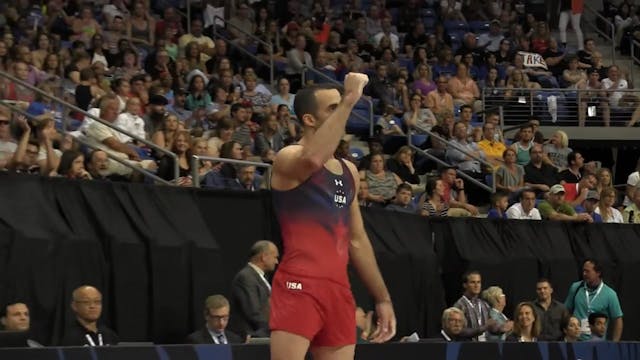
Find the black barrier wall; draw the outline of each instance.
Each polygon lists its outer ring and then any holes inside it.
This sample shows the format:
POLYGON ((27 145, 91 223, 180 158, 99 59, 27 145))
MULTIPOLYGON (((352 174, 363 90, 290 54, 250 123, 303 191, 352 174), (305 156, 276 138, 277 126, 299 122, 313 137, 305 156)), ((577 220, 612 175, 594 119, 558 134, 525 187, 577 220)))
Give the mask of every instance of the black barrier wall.
MULTIPOLYGON (((584 342, 568 343, 560 342, 514 343, 443 342, 397 343, 382 344, 357 344, 355 354, 355 360, 386 360, 391 359, 414 360, 513 360, 637 360, 640 355, 640 343, 634 342, 584 342)), ((252 360, 269 358, 269 345, 248 345, 171 345, 130 347, 122 346, 100 347, 83 347, 31 349, 0 349, 0 358, 5 359, 55 360, 143 360, 252 360)))
MULTIPOLYGON (((104 293, 103 320, 117 331, 123 341, 153 341, 157 343, 176 343, 202 324, 202 302, 207 295, 218 293, 228 294, 231 278, 246 262, 248 249, 254 241, 266 238, 279 243, 277 225, 273 220, 269 193, 218 192, 144 185, 91 182, 0 174, 0 302, 25 301, 30 305, 34 324, 43 343, 55 344, 72 318, 70 307, 71 291, 80 284, 93 284, 104 293)), ((626 319, 623 339, 634 340, 640 338, 640 324, 631 320, 639 317, 640 291, 637 284, 640 255, 640 227, 628 225, 592 225, 554 222, 494 221, 483 219, 429 219, 377 209, 362 209, 365 225, 374 247, 380 267, 393 297, 398 320, 398 335, 408 335, 415 330, 424 338, 438 333, 441 310, 460 296, 462 272, 473 267, 483 273, 483 286, 500 285, 508 296, 507 315, 517 302, 535 297, 535 282, 538 277, 548 277, 554 284, 556 298, 563 301, 570 283, 580 277, 580 260, 593 256, 603 261, 605 281, 617 290, 626 319)), ((358 304, 369 310, 373 307, 362 285, 354 277, 353 288, 358 304)))

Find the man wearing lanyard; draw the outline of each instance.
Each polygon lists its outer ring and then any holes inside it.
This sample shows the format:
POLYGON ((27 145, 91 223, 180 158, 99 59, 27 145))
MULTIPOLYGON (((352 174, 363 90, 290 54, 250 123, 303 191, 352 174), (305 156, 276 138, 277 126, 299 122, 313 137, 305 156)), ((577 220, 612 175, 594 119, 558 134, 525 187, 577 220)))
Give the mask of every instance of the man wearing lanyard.
POLYGON ((463 282, 464 294, 453 306, 463 311, 466 321, 466 325, 459 334, 460 337, 467 338, 471 338, 475 341, 486 342, 486 332, 489 331, 496 334, 499 330, 495 321, 489 318, 490 307, 486 302, 479 298, 482 287, 481 276, 478 271, 468 271, 463 276, 463 282))
POLYGON ((99 346, 116 345, 118 342, 118 338, 115 332, 107 327, 98 324, 102 309, 102 294, 94 287, 85 285, 78 288, 73 291, 72 296, 71 308, 76 316, 76 320, 66 330, 60 346, 89 346, 94 347, 99 346))
POLYGON ((581 326, 581 340, 589 340, 591 336, 591 330, 589 326, 589 315, 595 313, 600 313, 604 314, 609 318, 612 325, 612 331, 611 340, 615 341, 619 341, 621 337, 623 329, 623 313, 616 292, 608 286, 602 280, 602 268, 596 260, 590 259, 583 262, 582 274, 583 280, 572 284, 568 292, 568 296, 565 302, 565 306, 574 316, 580 320, 581 326))

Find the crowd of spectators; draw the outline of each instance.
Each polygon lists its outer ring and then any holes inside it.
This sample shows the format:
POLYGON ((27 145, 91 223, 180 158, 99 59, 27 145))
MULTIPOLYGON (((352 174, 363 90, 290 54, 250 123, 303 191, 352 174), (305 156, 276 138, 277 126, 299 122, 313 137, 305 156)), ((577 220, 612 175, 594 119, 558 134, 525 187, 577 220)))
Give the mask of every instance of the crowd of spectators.
MULTIPOLYGON (((537 130, 540 120, 531 118, 512 141, 503 137, 498 113, 483 110, 479 88, 502 87, 505 99, 522 100, 522 88, 569 87, 592 90, 602 112, 603 125, 609 125, 609 110, 630 99, 624 92, 595 91, 629 86, 618 66, 604 67, 593 39, 586 38, 576 54, 569 54, 570 47, 552 38, 548 21, 528 2, 488 2, 485 6, 466 4, 459 8, 449 1, 440 4, 389 1, 349 2, 335 6, 327 1, 288 0, 282 4, 259 2, 223 4, 213 1, 196 6, 189 30, 178 3, 113 0, 87 4, 76 1, 52 0, 41 5, 31 1, 3 5, 0 69, 41 90, 42 95, 2 77, 2 97, 23 108, 30 118, 0 107, 0 169, 73 178, 124 181, 145 181, 125 163, 133 164, 181 186, 193 186, 193 173, 197 171, 200 186, 252 190, 264 187, 261 167, 200 160, 194 170, 191 155, 227 158, 269 164, 277 151, 299 139, 301 129, 293 108, 296 90, 305 85, 343 78, 348 71, 368 72, 371 80, 365 92, 375 103, 376 135, 383 140, 411 132, 432 131, 450 143, 431 138, 424 145, 430 152, 471 177, 506 192, 509 205, 518 202, 524 188, 534 190, 538 199, 544 199, 554 185, 576 184, 584 174, 597 171, 568 147, 568 136, 560 131, 545 141, 537 130), (549 71, 525 65, 521 51, 543 55, 549 71), (274 87, 269 84, 269 69, 238 49, 276 63, 274 87), (93 116, 63 108, 48 96, 62 97, 93 116), (226 27, 210 19, 221 8, 226 27), (273 44, 273 50, 256 41, 254 37, 273 44), (302 78, 305 66, 316 69, 302 78), (98 116, 112 127, 94 120, 98 116), (175 179, 176 160, 180 176, 175 179), (486 177, 494 167, 495 177, 486 177)), ((383 206, 393 202, 393 208, 422 213, 478 215, 477 205, 488 202, 468 180, 462 184, 442 168, 442 182, 429 185, 419 177, 434 165, 404 146, 390 159, 371 148, 371 157, 360 160, 361 176, 368 184, 368 194, 361 197, 361 203, 383 206), (426 194, 413 201, 396 203, 402 182, 409 184, 414 192, 425 184, 426 194)), ((568 201, 579 210, 587 208, 585 186, 573 199, 573 190, 567 189, 568 201)), ((589 185, 604 199, 603 191, 611 186, 611 172, 603 170, 608 175, 589 185)), ((335 154, 355 160, 346 141, 335 154)), ((584 120, 593 102, 581 102, 579 120, 584 120)), ((595 208, 625 210, 618 202, 595 208)), ((614 212, 606 210, 605 221, 622 219, 614 212)), ((628 189, 625 205, 630 207, 634 194, 628 189)))
MULTIPOLYGON (((617 293, 602 280, 602 269, 597 260, 588 259, 583 262, 582 273, 582 281, 573 282, 563 303, 555 299, 553 285, 549 279, 542 278, 537 281, 535 288, 537 296, 533 300, 521 302, 516 305, 511 319, 504 313, 507 303, 507 296, 501 287, 494 285, 483 290, 481 273, 473 270, 465 272, 462 279, 463 294, 451 307, 444 310, 442 318, 442 331, 434 340, 444 341, 515 342, 559 341, 563 342, 620 340, 623 330, 623 314, 617 293)), ((419 341, 419 338, 402 337, 401 341, 410 342, 419 341)))
MULTIPOLYGON (((581 153, 568 147, 568 135, 562 131, 556 131, 548 142, 534 136, 536 119, 520 127, 517 141, 508 146, 502 142, 492 121, 485 123, 482 128, 482 139, 474 143, 462 121, 455 123, 455 137, 445 150, 450 164, 428 174, 425 186, 414 186, 416 180, 420 180, 414 156, 419 156, 406 146, 401 147, 396 154, 385 161, 381 145, 374 139, 370 141, 370 155, 360 160, 362 186, 358 197, 361 205, 367 207, 383 207, 390 210, 429 216, 476 216, 480 213, 478 207, 486 204, 472 202, 473 195, 466 192, 474 183, 458 175, 462 173, 476 177, 496 170, 493 179, 488 174, 488 181, 495 181, 496 191, 489 200, 488 218, 577 221, 582 222, 635 223, 639 220, 637 209, 640 204, 640 183, 637 170, 629 176, 624 192, 618 190, 613 186, 611 171, 606 168, 597 168, 596 162, 586 162, 581 153), (403 196, 413 190, 415 197, 403 196), (461 147, 466 148, 467 152, 460 152, 461 147)), ((481 190, 472 189, 477 194, 481 190)))

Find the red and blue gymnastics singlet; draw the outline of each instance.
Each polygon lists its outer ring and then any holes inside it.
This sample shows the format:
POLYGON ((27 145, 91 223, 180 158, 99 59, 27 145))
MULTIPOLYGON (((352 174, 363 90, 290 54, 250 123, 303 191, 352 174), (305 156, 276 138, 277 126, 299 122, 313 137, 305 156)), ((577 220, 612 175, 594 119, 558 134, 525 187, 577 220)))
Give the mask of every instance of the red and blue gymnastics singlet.
POLYGON ((350 230, 350 206, 355 197, 355 185, 351 171, 343 160, 339 160, 342 168, 342 174, 336 175, 324 167, 294 189, 283 191, 273 190, 274 207, 281 229, 284 248, 284 255, 278 269, 290 273, 331 280, 349 286, 346 272, 349 256, 350 230))
POLYGON ((284 331, 302 336, 308 339, 312 346, 347 346, 355 343, 355 306, 346 271, 349 258, 350 230, 350 206, 355 196, 355 186, 352 172, 341 159, 342 175, 335 175, 324 167, 296 188, 285 191, 272 190, 275 210, 280 224, 284 246, 284 255, 273 280, 270 308, 270 327, 272 331, 284 331))

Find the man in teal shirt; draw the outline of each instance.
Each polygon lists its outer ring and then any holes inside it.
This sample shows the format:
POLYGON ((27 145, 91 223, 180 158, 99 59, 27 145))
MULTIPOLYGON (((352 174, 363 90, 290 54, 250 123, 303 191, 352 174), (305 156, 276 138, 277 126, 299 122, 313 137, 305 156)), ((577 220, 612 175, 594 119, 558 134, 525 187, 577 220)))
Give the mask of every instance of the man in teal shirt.
POLYGON ((611 340, 615 341, 619 341, 621 337, 623 329, 623 313, 616 292, 602 281, 602 270, 598 262, 592 259, 589 259, 583 262, 583 268, 582 272, 583 280, 572 284, 569 290, 565 305, 570 312, 580 321, 581 329, 581 340, 589 340, 591 337, 591 330, 589 326, 589 315, 595 313, 606 314, 612 326, 612 331, 611 340))

